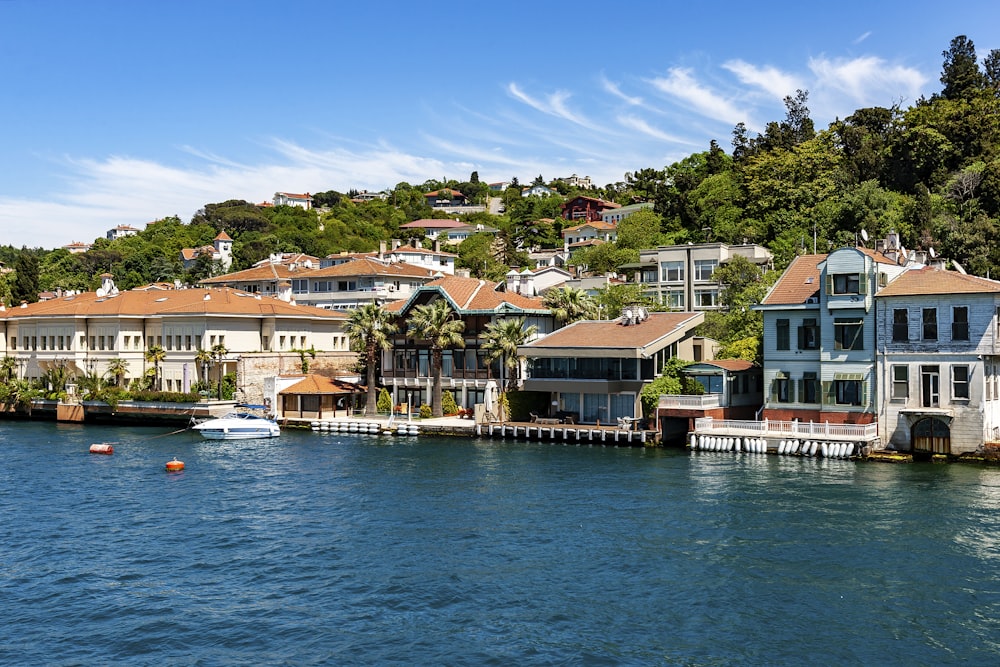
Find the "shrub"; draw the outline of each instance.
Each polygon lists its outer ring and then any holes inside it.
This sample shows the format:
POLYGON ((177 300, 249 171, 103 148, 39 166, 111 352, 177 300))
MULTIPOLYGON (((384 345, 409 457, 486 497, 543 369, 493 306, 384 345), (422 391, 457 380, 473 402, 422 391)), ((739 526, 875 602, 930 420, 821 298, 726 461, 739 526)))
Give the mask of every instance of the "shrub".
POLYGON ((431 407, 426 404, 422 404, 419 409, 420 416, 422 419, 426 419, 431 418, 433 413, 431 407))
POLYGON ((459 409, 452 392, 450 391, 444 391, 442 398, 442 410, 444 415, 455 415, 459 409))
POLYGON ((377 411, 381 413, 387 413, 391 411, 392 407, 391 395, 385 387, 384 387, 379 390, 376 407, 377 411))

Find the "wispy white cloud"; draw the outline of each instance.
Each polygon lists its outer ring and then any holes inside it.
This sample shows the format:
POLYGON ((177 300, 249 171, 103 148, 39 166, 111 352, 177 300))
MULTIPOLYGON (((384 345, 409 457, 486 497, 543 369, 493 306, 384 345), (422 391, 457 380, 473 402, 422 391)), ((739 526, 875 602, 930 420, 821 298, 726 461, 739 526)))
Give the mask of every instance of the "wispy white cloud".
POLYGON ((872 55, 851 59, 834 59, 819 57, 810 59, 808 64, 816 79, 816 91, 846 96, 850 104, 855 106, 886 105, 903 97, 915 100, 921 93, 921 89, 930 80, 927 76, 913 68, 887 62, 881 58, 872 55))
POLYGON ((620 115, 616 118, 620 124, 628 129, 665 142, 687 144, 691 142, 670 134, 652 126, 644 120, 632 115, 620 115))
POLYGON ((870 37, 872 33, 871 31, 867 31, 862 34, 853 41, 852 44, 857 45, 865 41, 870 37))
POLYGON ((796 90, 806 88, 805 84, 796 77, 771 66, 760 67, 741 60, 732 60, 723 64, 723 68, 733 73, 741 83, 759 88, 775 98, 781 100, 785 97, 794 94, 796 90))
POLYGON ((519 88, 517 84, 512 82, 507 87, 508 93, 514 98, 543 113, 566 120, 586 128, 596 130, 602 129, 582 115, 571 110, 565 102, 572 96, 569 92, 560 90, 551 94, 543 101, 530 96, 519 88))
POLYGON ((668 76, 655 78, 649 81, 656 89, 709 118, 734 124, 746 120, 746 112, 721 95, 712 90, 694 78, 690 69, 683 68, 671 68, 668 72, 668 76))
POLYGON ((619 86, 602 75, 600 79, 601 85, 605 91, 618 98, 630 105, 635 106, 641 105, 643 101, 642 97, 630 96, 621 91, 619 86))

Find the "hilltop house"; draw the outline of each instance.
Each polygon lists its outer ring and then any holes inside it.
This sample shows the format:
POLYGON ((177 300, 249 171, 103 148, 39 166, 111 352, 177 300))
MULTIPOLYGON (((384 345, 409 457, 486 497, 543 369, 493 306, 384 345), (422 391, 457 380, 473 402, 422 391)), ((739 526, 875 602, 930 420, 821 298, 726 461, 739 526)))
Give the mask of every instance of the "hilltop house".
POLYGON ((220 266, 222 271, 227 271, 233 263, 232 251, 233 241, 231 237, 223 231, 216 236, 212 244, 195 248, 185 248, 180 251, 181 260, 185 269, 191 269, 195 264, 199 257, 206 256, 210 257, 212 261, 220 266))
POLYGON ((273 199, 273 206, 292 206, 302 208, 306 210, 312 210, 313 197, 308 193, 300 194, 284 192, 275 192, 273 199))
POLYGON ((602 217, 603 212, 609 209, 616 209, 622 207, 614 202, 610 202, 597 198, 584 196, 580 195, 560 205, 562 218, 569 220, 600 221, 602 217))
POLYGON ((114 228, 107 231, 106 238, 111 241, 130 236, 133 236, 142 231, 137 228, 127 225, 119 225, 114 228))

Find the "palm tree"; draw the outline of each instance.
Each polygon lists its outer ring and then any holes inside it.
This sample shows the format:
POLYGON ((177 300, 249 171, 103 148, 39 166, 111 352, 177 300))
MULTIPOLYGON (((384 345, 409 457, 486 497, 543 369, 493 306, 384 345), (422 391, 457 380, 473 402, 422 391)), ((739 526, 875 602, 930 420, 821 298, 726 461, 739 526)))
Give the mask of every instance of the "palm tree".
POLYGON ((561 324, 570 324, 578 320, 594 318, 597 314, 597 307, 594 299, 582 289, 568 287, 549 290, 544 297, 544 303, 551 310, 557 321, 561 324))
POLYGON ((461 320, 456 318, 454 312, 445 299, 439 299, 428 304, 415 306, 410 314, 406 336, 429 342, 431 347, 431 363, 433 380, 432 389, 432 417, 443 417, 441 380, 442 372, 443 350, 452 347, 465 347, 463 332, 466 324, 461 320))
POLYGON ((201 380, 206 388, 210 388, 208 373, 208 368, 213 359, 211 351, 198 348, 194 359, 201 369, 201 380))
POLYGON ((516 318, 503 318, 487 325, 484 331, 479 335, 482 342, 481 347, 487 351, 486 360, 491 363, 497 360, 501 360, 501 385, 505 392, 515 387, 520 367, 524 357, 517 352, 519 346, 523 345, 537 334, 537 326, 533 325, 525 327, 525 316, 516 318), (509 370, 506 385, 504 381, 503 369, 509 370))
POLYGON ((145 353, 145 360, 148 362, 153 363, 155 373, 154 378, 157 391, 162 390, 162 383, 160 377, 159 368, 160 364, 166 357, 166 351, 159 345, 150 345, 145 353))
POLYGON ((376 370, 380 353, 392 347, 391 335, 398 330, 392 316, 373 301, 353 311, 344 328, 351 342, 351 347, 361 355, 366 368, 367 395, 365 413, 371 415, 377 413, 376 370))
POLYGON ((229 352, 223 343, 218 343, 212 347, 210 352, 211 356, 215 361, 218 369, 218 399, 222 401, 223 366, 222 362, 224 358, 229 352))
POLYGON ((109 376, 113 377, 115 386, 122 387, 124 383, 124 379, 127 373, 129 364, 126 360, 119 358, 115 358, 110 361, 106 372, 109 376))
POLYGON ((8 382, 14 379, 18 365, 18 361, 15 357, 5 356, 0 362, 0 377, 2 377, 4 382, 8 382))

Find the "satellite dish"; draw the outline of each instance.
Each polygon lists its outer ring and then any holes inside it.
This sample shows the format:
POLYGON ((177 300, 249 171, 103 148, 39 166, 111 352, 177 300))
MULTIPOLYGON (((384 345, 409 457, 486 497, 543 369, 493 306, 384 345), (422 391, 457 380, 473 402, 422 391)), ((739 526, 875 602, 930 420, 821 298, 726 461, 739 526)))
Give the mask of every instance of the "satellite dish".
POLYGON ((866 230, 862 229, 860 233, 861 237, 864 242, 866 242, 869 240, 869 236, 866 230))
POLYGON ((929 254, 932 259, 936 258, 937 254, 933 247, 929 247, 929 254))
POLYGON ((954 268, 958 273, 963 274, 967 274, 966 270, 956 261, 952 260, 952 263, 954 268))

